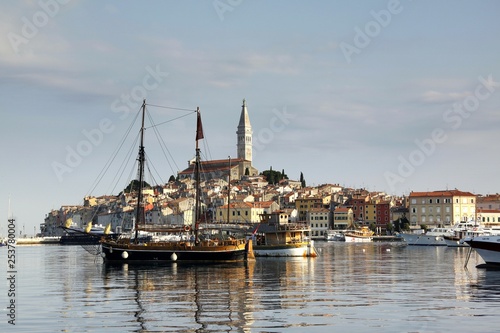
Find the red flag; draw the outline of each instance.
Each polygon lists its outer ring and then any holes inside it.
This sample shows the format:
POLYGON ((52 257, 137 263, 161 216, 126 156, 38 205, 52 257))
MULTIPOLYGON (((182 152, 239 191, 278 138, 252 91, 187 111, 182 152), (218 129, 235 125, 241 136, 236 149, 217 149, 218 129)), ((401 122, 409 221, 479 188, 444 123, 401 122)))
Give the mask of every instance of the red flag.
POLYGON ((196 137, 196 141, 200 140, 204 138, 202 125, 200 112, 198 110, 197 115, 197 126, 196 137))

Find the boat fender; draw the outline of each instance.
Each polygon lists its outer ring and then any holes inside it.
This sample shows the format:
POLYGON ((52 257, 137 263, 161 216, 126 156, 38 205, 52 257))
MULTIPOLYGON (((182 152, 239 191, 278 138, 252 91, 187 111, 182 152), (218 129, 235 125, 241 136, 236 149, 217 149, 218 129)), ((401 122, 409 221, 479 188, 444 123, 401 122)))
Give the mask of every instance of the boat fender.
POLYGON ((128 252, 127 251, 123 251, 121 255, 123 259, 127 259, 128 257, 128 252))
POLYGON ((189 231, 192 229, 190 227, 186 225, 185 227, 184 225, 184 231, 188 232, 189 231))
POLYGON ((109 249, 110 254, 111 253, 113 253, 113 249, 111 246, 109 249))
POLYGON ((176 261, 177 260, 177 256, 175 252, 173 254, 172 252, 171 259, 172 261, 176 261))

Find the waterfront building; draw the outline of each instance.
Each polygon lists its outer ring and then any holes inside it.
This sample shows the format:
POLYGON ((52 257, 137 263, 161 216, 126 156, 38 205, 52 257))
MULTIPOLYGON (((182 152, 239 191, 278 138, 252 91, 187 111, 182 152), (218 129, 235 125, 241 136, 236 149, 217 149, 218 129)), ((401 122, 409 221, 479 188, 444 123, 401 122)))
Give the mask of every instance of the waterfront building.
POLYGON ((299 216, 299 220, 302 221, 306 221, 307 217, 307 213, 314 208, 319 208, 323 207, 323 202, 322 198, 317 196, 312 196, 314 197, 303 197, 295 199, 295 208, 297 209, 299 216))
POLYGON ((500 226, 500 209, 486 209, 478 208, 477 211, 477 220, 486 228, 499 228, 500 226))
POLYGON ((450 190, 426 192, 411 192, 409 196, 409 215, 410 227, 415 228, 420 228, 420 225, 425 225, 429 227, 438 227, 436 226, 448 227, 461 221, 476 220, 476 195, 469 192, 465 192, 456 190, 450 190))
POLYGON ((382 200, 384 201, 379 201, 376 205, 376 226, 377 230, 381 233, 385 233, 387 226, 391 221, 390 216, 391 218, 391 210, 390 212, 391 205, 391 201, 389 200, 382 200))
POLYGON ((311 232, 311 237, 316 238, 323 238, 330 226, 331 225, 330 220, 330 210, 326 208, 320 207, 322 208, 313 208, 309 209, 306 215, 306 220, 307 224, 310 228, 311 232))
POLYGON ((377 213, 376 200, 371 200, 365 204, 364 213, 365 218, 364 221, 368 224, 375 224, 377 220, 377 213))
POLYGON ((356 222, 363 225, 366 218, 365 207, 367 202, 369 202, 369 196, 364 194, 354 194, 353 196, 348 199, 344 205, 353 209, 353 217, 356 222))
POLYGON ((476 205, 478 210, 480 209, 495 210, 500 210, 500 194, 496 193, 497 194, 490 194, 483 196, 479 195, 478 197, 477 195, 477 201, 476 205))
POLYGON ((346 227, 353 225, 354 218, 354 214, 352 208, 338 206, 340 207, 336 207, 333 213, 333 229, 340 230, 344 230, 348 228, 346 227))
POLYGON ((273 201, 271 202, 231 202, 229 205, 229 209, 227 204, 216 208, 215 213, 215 221, 222 223, 260 223, 260 215, 271 213, 279 209, 279 205, 273 201))

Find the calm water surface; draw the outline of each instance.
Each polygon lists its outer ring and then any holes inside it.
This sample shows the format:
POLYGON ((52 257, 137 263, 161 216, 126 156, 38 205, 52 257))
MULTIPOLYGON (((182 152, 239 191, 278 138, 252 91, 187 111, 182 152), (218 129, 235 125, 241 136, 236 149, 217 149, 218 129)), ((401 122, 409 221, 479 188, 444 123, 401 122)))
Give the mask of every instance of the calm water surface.
MULTIPOLYGON (((439 247, 410 247, 395 243, 356 244, 316 242, 316 246, 321 255, 317 258, 258 258, 254 263, 246 264, 203 265, 165 264, 154 266, 121 265, 108 266, 78 246, 26 246, 17 248, 17 308, 15 328, 7 323, 7 283, 2 284, 3 311, 0 332, 342 332, 449 332, 485 332, 500 331, 500 272, 474 268, 483 261, 473 251, 468 266, 464 269, 468 249, 439 247)), ((7 266, 6 249, 2 248, 0 254, 7 266)))

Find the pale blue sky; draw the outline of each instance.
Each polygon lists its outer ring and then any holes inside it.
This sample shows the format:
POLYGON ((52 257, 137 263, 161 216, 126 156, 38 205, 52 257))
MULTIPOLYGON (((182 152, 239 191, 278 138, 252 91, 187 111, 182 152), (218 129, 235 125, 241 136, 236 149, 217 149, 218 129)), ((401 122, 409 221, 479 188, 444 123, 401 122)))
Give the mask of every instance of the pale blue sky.
MULTIPOLYGON (((410 192, 451 188, 485 194, 500 192, 500 181, 497 176, 500 111, 500 86, 490 81, 500 82, 500 3, 496 1, 236 1, 69 1, 44 0, 1 2, 0 7, 0 104, 3 157, 1 165, 0 214, 6 218, 8 198, 11 194, 14 215, 29 234, 42 222, 46 213, 63 205, 80 204, 133 118, 116 111, 124 107, 120 96, 144 91, 144 79, 148 78, 147 102, 154 104, 193 109, 200 106, 212 159, 236 155, 236 131, 242 99, 246 98, 254 133, 254 164, 259 170, 284 168, 289 177, 297 179, 302 171, 309 185, 333 183, 402 195, 410 192), (83 132, 95 130, 105 118, 112 128, 70 172, 58 176, 53 168, 54 163, 65 163, 68 147, 75 150, 86 138, 83 132), (455 111, 452 106, 458 103, 464 111, 455 111), (147 75, 156 71, 157 81, 147 75)), ((192 118, 188 117, 173 126, 159 128, 181 170, 193 155, 192 118)), ((167 116, 164 110, 150 108, 158 122, 167 116)), ((163 177, 167 179, 174 172, 166 165, 163 177)), ((139 109, 126 107, 133 113, 139 109)))

